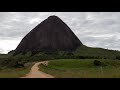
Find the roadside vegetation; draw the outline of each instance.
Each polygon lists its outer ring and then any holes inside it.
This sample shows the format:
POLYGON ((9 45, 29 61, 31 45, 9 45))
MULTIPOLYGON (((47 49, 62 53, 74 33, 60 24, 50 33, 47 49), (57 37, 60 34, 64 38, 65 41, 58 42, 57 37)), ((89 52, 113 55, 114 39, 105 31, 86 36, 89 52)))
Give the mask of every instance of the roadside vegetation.
POLYGON ((111 50, 99 48, 95 48, 84 46, 81 47, 77 49, 75 50, 77 51, 71 52, 64 51, 52 52, 40 52, 35 54, 35 53, 30 52, 24 53, 20 53, 16 55, 14 55, 14 51, 12 51, 7 54, 0 54, 0 67, 9 67, 7 68, 13 67, 17 68, 18 67, 24 67, 25 63, 39 61, 49 60, 60 59, 107 59, 116 60, 120 60, 120 51, 111 50))
POLYGON ((62 59, 58 60, 53 60, 49 62, 48 66, 44 65, 39 65, 40 70, 44 72, 52 75, 56 77, 57 78, 120 78, 120 61, 118 60, 111 60, 105 59, 107 60, 97 59, 98 60, 90 59, 62 59), (100 64, 95 64, 95 60, 96 61, 100 62, 100 64))
POLYGON ((19 68, 1 68, 0 71, 0 78, 19 78, 24 76, 30 71, 31 67, 30 65, 29 67, 19 68))
MULTIPOLYGON (((111 62, 115 60, 120 60, 120 51, 104 49, 100 48, 96 48, 88 47, 83 45, 83 46, 80 47, 73 52, 62 51, 54 52, 44 52, 34 53, 30 52, 24 53, 20 53, 16 55, 15 56, 14 51, 12 51, 7 54, 0 54, 0 77, 13 77, 11 76, 16 77, 21 76, 25 74, 25 73, 29 71, 29 69, 27 69, 31 66, 29 65, 26 66, 27 63, 31 63, 41 61, 47 60, 64 59, 71 59, 75 60, 78 59, 82 59, 84 63, 85 62, 84 59, 90 59, 92 63, 92 60, 98 59, 105 60, 111 62), (7 72, 11 73, 10 75, 5 73, 7 73, 7 72), (15 71, 15 73, 13 72, 11 71, 15 71), (18 74, 17 72, 18 70, 18 74), (21 73, 23 74, 20 74, 21 73), (18 75, 15 75, 16 74, 18 75)), ((97 69, 97 67, 92 67, 95 68, 97 69)), ((65 73, 64 71, 63 76, 65 73)), ((75 74, 78 72, 73 73, 75 74)), ((60 62, 62 62, 61 60, 60 62)), ((119 67, 118 68, 119 70, 119 67)), ((57 73, 57 70, 56 71, 57 73)), ((67 74, 66 75, 67 77, 67 74)))

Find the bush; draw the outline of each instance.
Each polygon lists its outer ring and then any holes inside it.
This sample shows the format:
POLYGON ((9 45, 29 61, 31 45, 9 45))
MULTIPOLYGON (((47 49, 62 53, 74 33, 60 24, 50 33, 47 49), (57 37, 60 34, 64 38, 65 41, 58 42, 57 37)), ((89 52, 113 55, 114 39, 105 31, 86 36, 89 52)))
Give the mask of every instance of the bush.
POLYGON ((96 60, 94 60, 94 65, 97 66, 101 66, 102 64, 100 61, 96 60))

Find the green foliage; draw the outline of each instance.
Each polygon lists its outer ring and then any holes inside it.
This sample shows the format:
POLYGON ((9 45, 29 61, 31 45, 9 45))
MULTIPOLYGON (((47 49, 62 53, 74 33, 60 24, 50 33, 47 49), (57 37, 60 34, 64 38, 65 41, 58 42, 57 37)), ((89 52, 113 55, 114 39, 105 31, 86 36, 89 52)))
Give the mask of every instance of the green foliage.
POLYGON ((33 64, 31 63, 29 66, 21 68, 5 68, 5 67, 0 69, 0 78, 19 78, 25 76, 30 70, 33 64))
POLYGON ((68 51, 64 51, 48 52, 41 52, 34 54, 31 52, 23 53, 25 54, 21 53, 16 55, 14 55, 14 51, 11 51, 7 54, 0 54, 0 66, 13 67, 14 67, 19 64, 23 64, 23 65, 28 62, 41 61, 46 60, 61 59, 110 59, 114 60, 116 59, 120 60, 120 52, 118 51, 105 49, 99 48, 95 48, 89 47, 82 45, 84 46, 79 47, 79 48, 72 52, 68 51))
POLYGON ((95 48, 84 46, 80 47, 74 52, 74 54, 76 57, 86 59, 84 58, 88 59, 86 58, 90 59, 88 58, 101 59, 118 59, 116 57, 120 56, 120 52, 118 51, 105 49, 99 48, 95 48))
POLYGON ((102 66, 102 63, 100 61, 96 60, 94 60, 94 65, 98 66, 102 66))
POLYGON ((120 61, 118 60, 113 60, 105 59, 107 60, 99 59, 95 59, 98 61, 99 61, 103 64, 105 65, 100 66, 102 65, 98 66, 94 65, 94 61, 96 61, 93 59, 61 59, 59 60, 53 60, 49 62, 48 66, 43 65, 39 65, 40 69, 41 70, 58 78, 72 78, 70 77, 75 78, 120 78, 120 61))

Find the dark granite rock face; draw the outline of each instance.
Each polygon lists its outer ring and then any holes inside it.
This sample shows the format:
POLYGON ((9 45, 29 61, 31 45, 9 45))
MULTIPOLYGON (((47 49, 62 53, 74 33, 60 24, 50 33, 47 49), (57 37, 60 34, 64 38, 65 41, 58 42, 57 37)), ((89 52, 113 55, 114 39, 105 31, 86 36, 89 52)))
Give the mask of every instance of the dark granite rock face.
POLYGON ((78 47, 82 45, 82 43, 81 42, 71 30, 59 17, 55 16, 51 16, 49 17, 38 25, 25 36, 22 40, 18 46, 15 51, 15 53, 19 53, 22 52, 24 53, 29 51, 33 52, 46 51, 70 51, 74 50, 78 47))

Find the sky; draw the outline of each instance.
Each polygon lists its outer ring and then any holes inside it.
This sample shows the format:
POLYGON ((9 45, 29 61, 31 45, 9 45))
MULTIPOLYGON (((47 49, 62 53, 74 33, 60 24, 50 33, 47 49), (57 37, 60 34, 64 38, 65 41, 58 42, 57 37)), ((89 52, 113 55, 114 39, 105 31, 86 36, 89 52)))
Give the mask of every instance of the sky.
POLYGON ((90 47, 98 47, 107 49, 118 50, 120 51, 120 12, 0 12, 0 53, 7 53, 12 50, 16 49, 16 48, 24 36, 28 33, 37 25, 47 18, 52 15, 55 15, 61 18, 71 29, 76 35, 83 44, 90 47))

